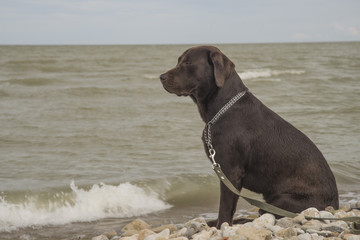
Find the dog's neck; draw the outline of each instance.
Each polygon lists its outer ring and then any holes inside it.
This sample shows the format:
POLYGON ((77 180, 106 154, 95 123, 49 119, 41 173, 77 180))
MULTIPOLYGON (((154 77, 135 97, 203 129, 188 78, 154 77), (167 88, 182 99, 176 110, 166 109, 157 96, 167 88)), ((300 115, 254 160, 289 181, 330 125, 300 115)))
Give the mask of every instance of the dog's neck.
POLYGON ((234 71, 229 78, 225 80, 224 86, 220 88, 215 85, 212 91, 203 99, 197 99, 193 96, 191 96, 195 103, 197 104, 200 115, 204 122, 206 123, 211 120, 216 113, 233 97, 237 94, 242 91, 247 90, 247 87, 243 83, 236 71, 234 71))

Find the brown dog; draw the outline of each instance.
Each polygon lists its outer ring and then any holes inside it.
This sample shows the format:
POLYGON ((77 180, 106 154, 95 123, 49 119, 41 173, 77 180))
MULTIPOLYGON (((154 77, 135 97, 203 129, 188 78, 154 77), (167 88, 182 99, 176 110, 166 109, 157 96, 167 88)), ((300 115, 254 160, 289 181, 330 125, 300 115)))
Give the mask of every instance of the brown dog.
MULTIPOLYGON (((216 150, 216 160, 221 166, 223 171, 237 189, 245 188, 263 195, 265 201, 280 208, 294 212, 299 212, 310 207, 315 207, 320 210, 330 206, 338 209, 338 193, 335 179, 324 157, 312 141, 301 132, 264 105, 251 93, 247 89, 235 70, 235 66, 219 49, 209 46, 201 46, 188 49, 179 57, 177 65, 172 69, 160 76, 161 82, 166 90, 179 96, 190 96, 197 105, 203 122, 208 123, 221 108, 233 97, 240 92, 247 90, 246 94, 224 113, 218 121, 212 127, 212 144, 216 150)), ((231 224, 238 200, 238 196, 221 183, 221 195, 219 213, 216 227, 220 227, 223 222, 231 224)), ((207 144, 205 144, 206 153, 208 154, 207 144)))

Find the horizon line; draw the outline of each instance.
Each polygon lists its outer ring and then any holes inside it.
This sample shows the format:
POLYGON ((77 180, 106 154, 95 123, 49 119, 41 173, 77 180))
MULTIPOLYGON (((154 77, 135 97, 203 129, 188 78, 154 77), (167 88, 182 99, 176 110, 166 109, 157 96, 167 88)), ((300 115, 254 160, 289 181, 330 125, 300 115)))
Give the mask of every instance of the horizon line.
POLYGON ((360 40, 356 41, 356 40, 342 40, 338 41, 297 41, 291 42, 293 41, 285 42, 230 42, 216 43, 218 42, 210 43, 195 43, 197 42, 191 43, 13 43, 15 44, 7 43, 0 43, 0 46, 161 46, 172 45, 176 46, 187 45, 238 45, 245 44, 243 45, 258 44, 301 44, 324 43, 351 43, 360 42, 360 40))

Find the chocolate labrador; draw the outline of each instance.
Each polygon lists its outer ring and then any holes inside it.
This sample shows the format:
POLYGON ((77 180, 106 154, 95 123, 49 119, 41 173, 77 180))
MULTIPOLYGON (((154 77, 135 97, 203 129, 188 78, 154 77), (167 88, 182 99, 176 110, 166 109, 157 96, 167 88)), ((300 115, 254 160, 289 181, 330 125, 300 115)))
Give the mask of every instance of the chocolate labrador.
MULTIPOLYGON (((211 126, 211 133, 212 145, 216 151, 216 160, 221 166, 224 173, 239 191, 242 187, 261 194, 266 202, 288 211, 299 212, 312 206, 320 210, 330 206, 338 210, 338 192, 334 176, 323 155, 311 140, 300 131, 267 107, 250 92, 244 84, 235 70, 235 65, 217 47, 207 46, 201 46, 188 49, 179 57, 177 65, 172 69, 159 76, 164 88, 169 92, 181 96, 190 96, 196 104, 204 122, 208 123, 228 101, 241 92, 246 93, 239 99, 225 112, 221 115, 215 124, 211 126)), ((238 199, 238 197, 221 182, 220 187, 221 194, 219 212, 216 227, 220 227, 223 222, 232 223, 238 199)), ((208 154, 208 147, 203 136, 205 148, 208 154)))

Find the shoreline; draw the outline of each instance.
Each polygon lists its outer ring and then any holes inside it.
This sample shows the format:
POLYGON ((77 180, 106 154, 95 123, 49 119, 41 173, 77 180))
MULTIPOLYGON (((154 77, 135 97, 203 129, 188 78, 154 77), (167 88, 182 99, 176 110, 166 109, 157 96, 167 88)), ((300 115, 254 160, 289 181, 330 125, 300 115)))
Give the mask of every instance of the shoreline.
POLYGON ((88 236, 78 236, 78 240, 84 239, 99 240, 162 240, 166 239, 183 240, 192 239, 201 240, 205 239, 220 240, 272 239, 311 240, 321 240, 325 239, 330 240, 360 240, 360 230, 358 225, 356 229, 352 229, 352 223, 343 221, 341 218, 348 217, 360 216, 360 202, 355 202, 350 206, 344 207, 338 210, 328 209, 325 211, 319 211, 314 208, 307 209, 300 213, 297 217, 293 218, 283 217, 285 218, 275 219, 274 215, 267 213, 260 216, 248 216, 248 221, 243 224, 235 224, 231 226, 227 223, 223 223, 220 229, 208 226, 206 220, 202 217, 196 218, 182 224, 170 224, 158 226, 152 226, 146 222, 140 219, 136 219, 126 225, 118 232, 114 230, 110 230, 100 235, 87 237, 88 236), (306 220, 305 216, 321 218, 338 218, 338 220, 306 220))

